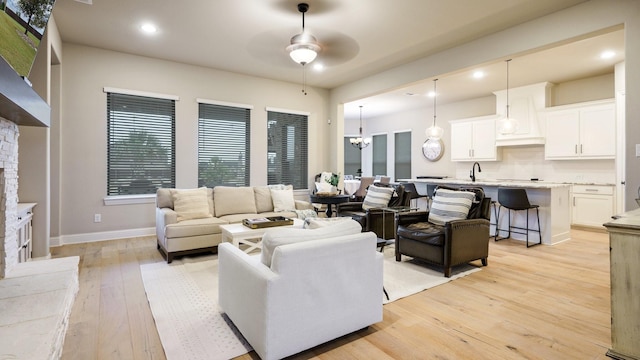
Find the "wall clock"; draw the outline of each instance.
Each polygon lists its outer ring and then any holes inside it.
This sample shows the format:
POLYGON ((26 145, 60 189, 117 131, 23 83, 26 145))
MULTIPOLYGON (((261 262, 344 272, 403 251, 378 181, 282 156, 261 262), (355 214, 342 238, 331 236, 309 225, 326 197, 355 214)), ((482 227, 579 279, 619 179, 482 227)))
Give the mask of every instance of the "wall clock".
POLYGON ((422 147, 422 151, 425 158, 430 161, 438 161, 442 156, 444 152, 444 144, 441 139, 427 139, 424 143, 422 147))

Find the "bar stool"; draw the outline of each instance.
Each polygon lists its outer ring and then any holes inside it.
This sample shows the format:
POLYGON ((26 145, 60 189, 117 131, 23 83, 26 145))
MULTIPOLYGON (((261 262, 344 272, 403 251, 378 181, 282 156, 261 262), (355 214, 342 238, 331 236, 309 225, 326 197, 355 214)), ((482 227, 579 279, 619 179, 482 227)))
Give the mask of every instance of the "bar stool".
POLYGON ((531 246, 537 245, 542 243, 541 236, 541 231, 539 215, 539 206, 530 204, 527 194, 525 189, 519 188, 498 188, 498 201, 499 205, 496 220, 496 231, 494 241, 510 238, 512 232, 514 233, 526 235, 526 244, 527 248, 531 246), (525 228, 511 225, 511 211, 518 211, 525 210, 527 218, 525 228), (498 228, 500 210, 503 206, 508 210, 508 229, 500 229, 498 228), (529 209, 535 209, 537 218, 538 228, 537 230, 529 227, 529 209), (529 232, 537 232, 539 235, 539 242, 530 244, 529 241, 529 232), (500 231, 508 231, 508 236, 501 238, 499 237, 500 231), (512 229, 517 229, 513 231, 512 229))
MULTIPOLYGON (((427 200, 427 210, 429 207, 429 196, 427 195, 418 193, 415 184, 410 182, 402 182, 404 183, 400 183, 404 186, 406 192, 408 192, 410 197, 410 201, 413 203, 413 200, 416 200, 415 205, 415 207, 418 207, 418 203, 417 199, 422 198, 426 198, 427 200)), ((413 204, 411 206, 414 207, 413 204)))

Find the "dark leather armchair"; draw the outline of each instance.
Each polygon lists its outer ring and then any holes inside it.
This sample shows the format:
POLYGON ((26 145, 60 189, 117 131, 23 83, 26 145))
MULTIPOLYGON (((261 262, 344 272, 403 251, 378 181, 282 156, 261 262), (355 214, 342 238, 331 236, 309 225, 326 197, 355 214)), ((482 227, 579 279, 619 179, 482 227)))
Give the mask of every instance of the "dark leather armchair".
MULTIPOLYGON (((391 239, 395 238, 395 218, 393 212, 380 208, 376 208, 364 210, 362 207, 363 202, 346 202, 337 205, 337 216, 350 217, 360 223, 364 231, 373 231, 380 238, 387 239, 391 239)), ((375 186, 384 187, 392 187, 396 190, 387 205, 388 208, 395 207, 406 207, 410 205, 411 198, 409 193, 405 191, 404 185, 400 184, 375 184, 375 186)))
POLYGON ((483 266, 487 266, 489 235, 490 203, 491 199, 484 196, 482 188, 461 188, 453 190, 462 190, 474 192, 476 195, 468 215, 466 219, 449 221, 442 226, 433 224, 427 221, 429 212, 425 211, 399 213, 395 215, 396 229, 396 241, 395 245, 396 261, 401 261, 401 255, 405 255, 443 267, 444 276, 450 277, 453 266, 480 259, 483 266))

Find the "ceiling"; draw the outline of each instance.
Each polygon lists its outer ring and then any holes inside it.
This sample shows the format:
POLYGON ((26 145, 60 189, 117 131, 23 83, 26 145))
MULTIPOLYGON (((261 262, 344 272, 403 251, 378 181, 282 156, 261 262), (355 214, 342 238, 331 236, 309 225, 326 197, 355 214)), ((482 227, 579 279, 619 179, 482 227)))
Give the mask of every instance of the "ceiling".
MULTIPOLYGON (((291 37, 301 32, 302 18, 297 9, 298 0, 192 0, 181 2, 169 0, 56 0, 53 13, 62 41, 133 54, 295 83, 302 83, 302 67, 291 60, 285 50, 291 37), (142 33, 139 27, 146 22, 153 22, 159 30, 153 36, 142 33)), ((581 3, 586 0, 348 0, 306 0, 311 7, 305 16, 305 28, 318 39, 323 48, 314 63, 307 65, 306 80, 308 85, 330 89, 548 14, 581 3), (316 71, 310 66, 316 63, 325 65, 323 71, 316 71)), ((606 64, 592 60, 594 50, 606 47, 623 52, 623 33, 619 31, 542 52, 514 58, 510 66, 510 87, 543 81, 558 82, 610 72, 614 63, 621 60, 621 54, 606 64)), ((477 86, 470 86, 467 70, 441 76, 438 84, 439 102, 489 95, 492 91, 505 89, 505 62, 478 65, 488 74, 477 86)), ((423 101, 432 101, 421 96, 434 87, 430 78, 425 82, 346 106, 345 118, 357 118, 358 106, 365 105, 369 115, 380 114, 397 106, 411 107, 423 101), (406 97, 407 91, 419 95, 406 97)))

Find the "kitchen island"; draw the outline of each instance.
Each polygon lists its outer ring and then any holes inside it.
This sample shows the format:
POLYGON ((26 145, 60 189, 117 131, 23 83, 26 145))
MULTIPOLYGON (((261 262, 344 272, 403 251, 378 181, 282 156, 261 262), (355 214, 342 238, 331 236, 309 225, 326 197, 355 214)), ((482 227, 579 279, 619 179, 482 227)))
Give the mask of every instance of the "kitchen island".
MULTIPOLYGON (((570 239, 570 225, 571 221, 570 212, 570 184, 556 183, 541 181, 537 181, 478 179, 474 182, 470 180, 446 178, 442 179, 419 179, 401 180, 415 183, 419 193, 427 194, 426 188, 428 184, 445 185, 456 187, 465 186, 475 186, 483 188, 487 197, 497 201, 497 192, 499 187, 525 188, 531 204, 539 205, 542 243, 548 245, 554 244, 570 239)), ((512 226, 526 227, 526 211, 512 211, 512 226)), ((506 229, 508 221, 507 214, 507 209, 503 208, 500 214, 499 225, 500 229, 506 229)), ((530 217, 530 222, 535 229, 535 210, 531 210, 530 217)), ((525 241, 524 235, 512 233, 512 239, 525 241)), ((530 232, 530 241, 537 242, 537 233, 530 232)), ((495 212, 491 210, 491 223, 496 225, 495 212)), ((491 225, 491 234, 495 234, 495 226, 491 225)), ((506 236, 506 232, 501 232, 501 236, 506 236)))

